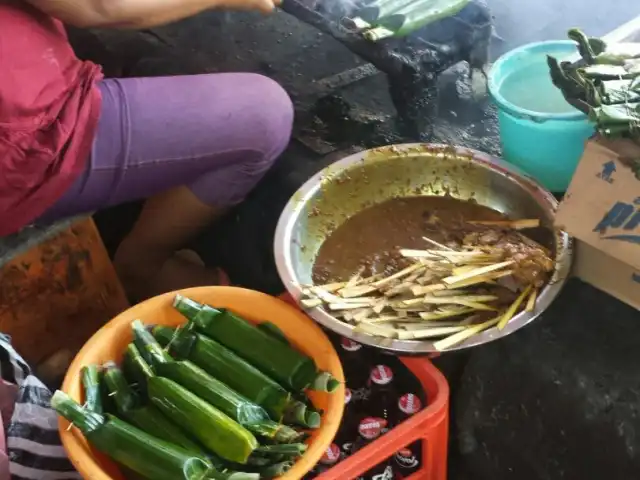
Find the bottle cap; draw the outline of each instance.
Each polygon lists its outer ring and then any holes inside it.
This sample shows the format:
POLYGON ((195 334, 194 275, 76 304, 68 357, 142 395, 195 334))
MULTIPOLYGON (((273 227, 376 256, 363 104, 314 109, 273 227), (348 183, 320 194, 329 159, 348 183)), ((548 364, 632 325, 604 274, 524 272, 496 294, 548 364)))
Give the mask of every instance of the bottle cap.
POLYGON ((323 455, 320 460, 320 463, 327 465, 331 465, 337 463, 340 458, 340 449, 337 445, 332 443, 325 451, 323 455))
POLYGON ((361 436, 368 440, 376 439, 382 432, 383 428, 386 428, 387 422, 385 419, 376 417, 366 417, 361 421, 359 425, 358 430, 361 436))
POLYGON ((345 388, 345 405, 348 405, 350 402, 352 398, 352 393, 350 389, 349 388, 345 388))
POLYGON ((399 409, 405 414, 412 415, 418 412, 422 407, 421 401, 417 395, 409 393, 400 397, 398 404, 399 409))
POLYGON ((341 345, 343 349, 350 352, 354 352, 359 350, 362 349, 362 345, 354 341, 344 337, 341 340, 341 345))
POLYGON ((413 456, 413 454, 411 450, 409 448, 405 447, 397 452, 397 455, 404 457, 408 457, 413 456))
POLYGON ((419 463, 417 458, 409 448, 403 448, 396 453, 395 456, 396 463, 402 468, 412 468, 417 467, 419 463))
POLYGON ((372 370, 370 376, 370 380, 374 383, 378 385, 386 385, 390 383, 393 379, 393 372, 389 366, 383 365, 376 365, 372 370))

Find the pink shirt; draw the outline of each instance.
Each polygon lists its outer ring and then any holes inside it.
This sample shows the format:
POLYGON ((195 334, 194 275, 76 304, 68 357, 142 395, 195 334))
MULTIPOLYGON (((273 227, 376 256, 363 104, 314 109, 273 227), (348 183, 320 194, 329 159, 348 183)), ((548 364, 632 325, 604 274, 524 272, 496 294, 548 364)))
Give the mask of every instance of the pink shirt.
POLYGON ((14 233, 44 213, 70 186, 83 170, 90 151, 100 112, 100 94, 95 83, 102 78, 100 66, 79 60, 73 52, 62 24, 20 0, 7 2, 0 0, 0 63, 2 70, 0 77, 0 236, 14 233))

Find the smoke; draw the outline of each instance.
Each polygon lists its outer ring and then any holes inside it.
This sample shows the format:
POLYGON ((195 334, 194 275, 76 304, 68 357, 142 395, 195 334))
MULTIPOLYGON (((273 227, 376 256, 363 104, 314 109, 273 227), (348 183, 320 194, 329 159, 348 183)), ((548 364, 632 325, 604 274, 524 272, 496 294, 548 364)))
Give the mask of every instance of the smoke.
POLYGON ((363 7, 367 0, 298 0, 307 7, 333 20, 338 20, 344 17, 350 17, 354 12, 363 7))

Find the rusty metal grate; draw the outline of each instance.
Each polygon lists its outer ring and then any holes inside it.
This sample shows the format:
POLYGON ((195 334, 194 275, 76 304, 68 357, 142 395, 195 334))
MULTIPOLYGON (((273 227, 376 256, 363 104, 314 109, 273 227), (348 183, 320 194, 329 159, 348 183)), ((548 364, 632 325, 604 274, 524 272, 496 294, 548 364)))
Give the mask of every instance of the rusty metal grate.
MULTIPOLYGON (((468 62, 472 70, 482 70, 488 61, 490 41, 493 29, 492 18, 488 7, 479 0, 471 2, 455 16, 441 20, 422 28, 403 38, 390 38, 376 43, 365 40, 360 34, 348 30, 341 25, 341 20, 357 4, 348 2, 354 0, 284 0, 282 8, 287 13, 329 35, 388 76, 390 94, 399 118, 399 124, 407 137, 429 141, 433 132, 432 122, 436 115, 438 76, 450 67, 462 61, 468 62)), ((357 82, 368 75, 345 75, 357 82)))

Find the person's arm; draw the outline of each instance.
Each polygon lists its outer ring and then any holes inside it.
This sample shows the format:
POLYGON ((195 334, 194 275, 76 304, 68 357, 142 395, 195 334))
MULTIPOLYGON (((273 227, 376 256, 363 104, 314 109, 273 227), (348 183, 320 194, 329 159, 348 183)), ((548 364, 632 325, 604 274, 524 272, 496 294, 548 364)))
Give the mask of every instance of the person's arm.
POLYGON ((275 0, 24 0, 30 4, 47 14, 73 26, 85 27, 147 28, 168 23, 182 19, 212 8, 223 7, 241 9, 253 9, 267 12, 272 10, 279 1, 275 0))

